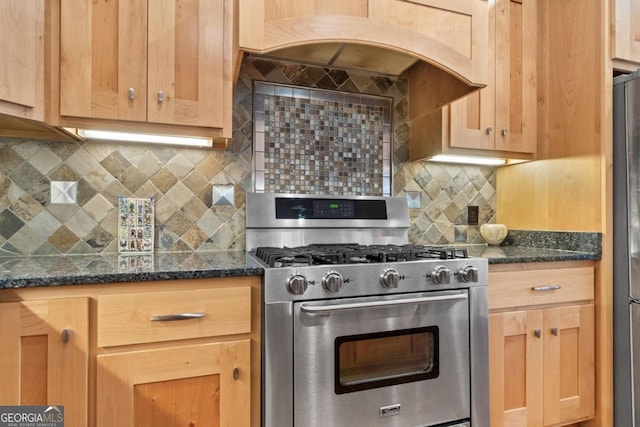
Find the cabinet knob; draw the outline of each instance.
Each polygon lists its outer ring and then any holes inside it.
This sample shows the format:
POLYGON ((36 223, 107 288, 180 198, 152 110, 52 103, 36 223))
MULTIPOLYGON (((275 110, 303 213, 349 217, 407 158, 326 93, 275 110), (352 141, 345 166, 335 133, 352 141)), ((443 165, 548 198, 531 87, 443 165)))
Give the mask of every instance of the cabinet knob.
POLYGON ((157 94, 157 99, 159 103, 162 103, 164 99, 164 96, 163 91, 158 91, 157 94))
POLYGON ((70 328, 66 328, 62 330, 61 335, 61 339, 62 343, 66 344, 69 341, 72 331, 70 328))
POLYGON ((239 378, 240 372, 239 374, 239 370, 237 367, 233 369, 233 378, 234 380, 238 380, 239 378))
POLYGON ((135 96, 135 89, 131 87, 129 88, 128 89, 128 96, 129 100, 134 100, 135 96))
POLYGON ((535 331, 534 329, 534 336, 537 338, 541 338, 541 331, 540 329, 536 329, 535 331))
POLYGON ((502 136, 507 136, 508 132, 507 128, 503 128, 501 132, 502 136))
POLYGON ((552 335, 557 336, 558 336, 558 328, 556 327, 552 327, 551 330, 552 335))
POLYGON ((493 131, 493 128, 492 127, 488 127, 486 131, 487 133, 487 135, 492 135, 493 131))

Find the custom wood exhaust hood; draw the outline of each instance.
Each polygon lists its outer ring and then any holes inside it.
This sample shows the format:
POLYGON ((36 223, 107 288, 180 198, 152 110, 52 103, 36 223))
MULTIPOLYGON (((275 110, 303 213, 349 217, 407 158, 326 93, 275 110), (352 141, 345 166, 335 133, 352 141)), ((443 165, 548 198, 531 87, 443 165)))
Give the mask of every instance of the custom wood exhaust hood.
POLYGON ((487 80, 488 54, 488 3, 484 0, 282 0, 239 0, 239 48, 246 52, 302 62, 338 67, 362 69, 380 73, 406 76, 409 80, 412 93, 421 98, 420 104, 421 114, 425 114, 484 86, 487 80))

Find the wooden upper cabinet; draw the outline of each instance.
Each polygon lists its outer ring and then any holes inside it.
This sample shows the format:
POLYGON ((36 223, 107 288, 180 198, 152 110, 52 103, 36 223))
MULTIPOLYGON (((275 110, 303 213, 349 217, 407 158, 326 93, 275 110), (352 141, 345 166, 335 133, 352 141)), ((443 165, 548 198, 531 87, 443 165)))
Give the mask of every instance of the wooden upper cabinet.
POLYGON ((489 82, 486 87, 425 116, 412 119, 412 160, 441 154, 479 155, 533 160, 536 152, 537 140, 537 2, 533 0, 489 0, 489 38, 492 48, 488 50, 489 66, 489 82))
POLYGON ((94 2, 90 0, 61 2, 61 34, 60 113, 64 116, 69 116, 123 120, 146 121, 147 61, 147 39, 146 35, 147 15, 146 0, 140 0, 104 2, 94 2))
POLYGON ((221 129, 221 136, 231 136, 232 75, 233 71, 233 0, 136 0, 105 2, 80 0, 61 3, 60 90, 60 116, 204 127, 221 129))
POLYGON ((536 153, 537 141, 537 40, 538 2, 534 0, 497 0, 495 8, 495 42, 494 46, 495 62, 495 126, 493 134, 495 138, 495 150, 516 153, 536 153))
POLYGON ((425 0, 413 1, 391 0, 239 0, 239 39, 240 49, 250 52, 261 53, 313 43, 350 43, 376 46, 403 53, 431 63, 455 76, 468 85, 486 84, 487 18, 487 2, 483 0, 425 0))
POLYGON ((224 18, 225 0, 198 0, 180 1, 170 0, 159 2, 154 0, 150 2, 148 35, 149 39, 148 112, 148 122, 203 126, 222 127, 224 115, 222 97, 225 85, 224 67, 225 63, 225 22, 224 18))
POLYGON ((640 3, 633 0, 613 0, 613 4, 611 17, 612 23, 612 59, 623 61, 617 65, 632 71, 636 69, 640 63, 640 37, 637 36, 640 32, 640 3))
POLYGON ((26 1, 22 0, 3 0, 0 6, 0 37, 3 41, 0 45, 0 113, 35 120, 44 120, 44 67, 45 27, 45 2, 41 0, 26 1))

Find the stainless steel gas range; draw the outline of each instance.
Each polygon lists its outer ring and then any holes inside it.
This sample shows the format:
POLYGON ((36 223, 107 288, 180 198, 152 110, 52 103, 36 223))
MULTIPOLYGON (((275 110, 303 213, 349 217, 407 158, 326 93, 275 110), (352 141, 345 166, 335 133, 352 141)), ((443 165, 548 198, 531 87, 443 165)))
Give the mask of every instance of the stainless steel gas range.
POLYGON ((358 426, 411 427, 436 426, 489 427, 487 263, 485 259, 468 257, 465 250, 408 244, 409 217, 406 199, 358 196, 349 197, 247 193, 247 251, 266 268, 263 281, 262 425, 266 427, 358 426))

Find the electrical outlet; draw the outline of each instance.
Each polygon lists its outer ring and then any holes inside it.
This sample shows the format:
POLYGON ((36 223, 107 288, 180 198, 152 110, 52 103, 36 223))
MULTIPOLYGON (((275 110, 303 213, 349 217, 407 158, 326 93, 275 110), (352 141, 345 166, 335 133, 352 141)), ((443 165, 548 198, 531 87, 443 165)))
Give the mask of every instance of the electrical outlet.
POLYGON ((467 213, 467 224, 470 225, 478 225, 479 221, 479 207, 477 206, 468 206, 467 213))

